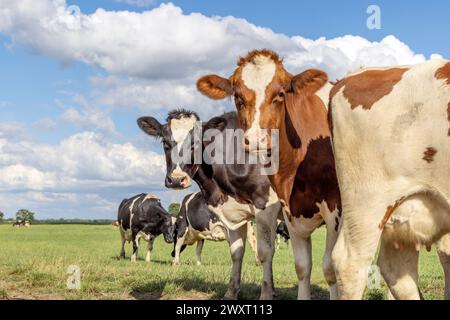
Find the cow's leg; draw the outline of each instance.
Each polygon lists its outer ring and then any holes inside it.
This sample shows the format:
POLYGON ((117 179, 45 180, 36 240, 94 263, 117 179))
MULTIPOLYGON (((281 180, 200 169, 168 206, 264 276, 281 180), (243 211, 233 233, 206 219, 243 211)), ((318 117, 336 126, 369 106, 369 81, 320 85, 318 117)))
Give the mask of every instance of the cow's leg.
POLYGON ((151 251, 153 250, 153 246, 155 238, 156 237, 150 236, 148 243, 146 258, 147 259, 145 259, 147 263, 150 263, 151 261, 151 251))
POLYGON ((185 241, 186 236, 187 232, 187 228, 186 231, 183 236, 180 237, 176 239, 175 252, 175 256, 173 261, 173 265, 179 265, 180 263, 180 253, 185 241))
POLYGON ((450 300, 450 234, 446 234, 448 235, 443 236, 438 243, 437 248, 439 250, 437 250, 441 264, 444 270, 445 278, 445 292, 444 299, 446 300, 450 300))
POLYGON ((404 245, 400 248, 396 248, 393 243, 382 238, 378 262, 381 273, 387 284, 392 295, 395 299, 412 300, 420 300, 420 293, 418 287, 418 259, 419 253, 416 249, 414 244, 408 245, 404 245))
POLYGON ((254 254, 255 258, 255 262, 257 266, 261 265, 261 262, 258 255, 257 242, 257 240, 254 233, 254 229, 251 221, 250 220, 247 224, 247 240, 254 254))
POLYGON ((247 224, 245 224, 235 231, 229 230, 228 235, 229 242, 232 261, 232 267, 230 279, 228 289, 224 297, 224 299, 236 300, 237 299, 240 288, 242 262, 245 251, 245 246, 247 231, 247 224))
POLYGON ((273 269, 272 267, 275 248, 276 228, 276 221, 279 210, 278 204, 273 204, 265 210, 256 214, 257 240, 258 255, 263 267, 263 278, 260 299, 265 300, 273 299, 274 292, 273 275, 273 269), (275 210, 270 210, 272 206, 275 210))
POLYGON ((322 263, 322 267, 323 273, 329 287, 330 293, 330 300, 334 300, 338 299, 337 287, 336 280, 336 276, 334 268, 332 262, 332 257, 331 257, 333 249, 337 239, 338 233, 335 229, 335 222, 333 218, 331 223, 326 223, 327 232, 326 235, 326 245, 322 263))
MULTIPOLYGON (((366 285, 368 273, 376 252, 381 234, 379 227, 388 206, 380 202, 372 201, 368 202, 374 206, 368 206, 367 202, 363 202, 358 206, 353 198, 352 207, 343 208, 342 213, 343 218, 341 228, 334 248, 332 254, 332 259, 336 274, 339 298, 342 299, 362 299, 366 285)), ((344 198, 343 203, 347 203, 344 198)))
POLYGON ((202 252, 204 244, 204 239, 197 241, 196 254, 197 261, 197 265, 200 266, 202 264, 201 259, 202 252))
POLYGON ((312 266, 312 256, 311 252, 312 248, 311 241, 311 237, 304 237, 290 233, 293 235, 291 237, 293 252, 294 250, 295 268, 298 279, 298 300, 310 300, 310 282, 312 266))
POLYGON ((131 262, 135 262, 137 261, 139 245, 140 238, 137 234, 133 233, 132 236, 133 249, 133 253, 131 257, 131 262))
POLYGON ((125 258, 125 246, 126 240, 123 234, 121 232, 121 245, 120 258, 126 259, 125 258))

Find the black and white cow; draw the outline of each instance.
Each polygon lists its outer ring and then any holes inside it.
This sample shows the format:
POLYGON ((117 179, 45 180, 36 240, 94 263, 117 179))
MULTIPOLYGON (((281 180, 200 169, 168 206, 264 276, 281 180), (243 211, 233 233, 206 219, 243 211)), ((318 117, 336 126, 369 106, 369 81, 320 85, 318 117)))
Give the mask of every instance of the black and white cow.
MULTIPOLYGON (((226 229, 218 216, 209 209, 201 192, 197 192, 186 196, 183 200, 181 206, 180 211, 176 220, 174 228, 174 250, 172 251, 173 263, 177 265, 180 263, 180 255, 187 245, 192 245, 197 243, 196 251, 197 265, 201 265, 201 256, 205 240, 220 241, 227 240, 227 234, 226 229)), ((256 263, 259 264, 256 247, 256 241, 252 226, 249 222, 248 229, 247 239, 255 255, 256 263)))
POLYGON ((136 262, 138 256, 139 240, 142 238, 149 243, 146 257, 146 261, 149 262, 154 240, 158 235, 163 234, 164 240, 168 243, 173 243, 173 226, 171 216, 162 206, 159 199, 155 196, 149 193, 136 195, 129 199, 124 199, 119 206, 118 213, 119 230, 121 235, 122 243, 120 257, 125 258, 125 241, 132 242, 133 246, 133 254, 131 257, 131 262, 136 262))
POLYGON ((28 227, 26 228, 30 227, 30 225, 29 221, 23 220, 18 220, 13 223, 13 227, 28 227))
MULTIPOLYGON (((238 164, 235 160, 234 164, 221 164, 205 161, 204 156, 200 164, 195 162, 174 161, 172 157, 173 151, 183 149, 187 138, 192 141, 191 149, 194 157, 196 145, 192 137, 196 132, 195 128, 199 126, 203 127, 201 140, 203 140, 203 134, 209 129, 218 127, 234 131, 239 128, 237 117, 235 112, 225 114, 220 119, 214 118, 206 123, 199 122, 199 117, 193 112, 182 110, 169 112, 166 125, 160 124, 154 117, 143 117, 138 120, 138 125, 143 131, 152 136, 161 138, 166 156, 167 172, 165 184, 168 188, 181 189, 188 188, 193 180, 198 184, 210 209, 219 216, 227 230, 232 260, 232 270, 228 288, 225 299, 237 299, 240 287, 242 263, 247 235, 247 229, 248 221, 255 219, 257 228, 257 244, 258 256, 263 266, 263 279, 260 299, 272 299, 274 290, 273 285, 272 264, 274 249, 276 221, 279 216, 282 220, 280 201, 271 186, 268 177, 262 174, 262 165, 238 164)), ((216 139, 226 139, 225 133, 218 131, 216 139)), ((204 141, 200 141, 200 147, 205 148, 210 144, 204 141)), ((223 149, 223 156, 226 157, 226 149, 223 149)))

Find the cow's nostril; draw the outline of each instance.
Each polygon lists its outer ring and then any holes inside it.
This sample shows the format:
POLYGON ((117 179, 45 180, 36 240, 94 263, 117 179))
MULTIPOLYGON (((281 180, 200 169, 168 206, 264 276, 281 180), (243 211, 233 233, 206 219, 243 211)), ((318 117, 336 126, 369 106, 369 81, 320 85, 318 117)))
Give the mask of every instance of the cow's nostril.
POLYGON ((247 147, 250 143, 250 142, 248 138, 246 136, 244 139, 244 143, 247 147))
POLYGON ((168 177, 166 178, 168 183, 171 184, 173 184, 173 181, 171 177, 170 176, 166 176, 168 177))

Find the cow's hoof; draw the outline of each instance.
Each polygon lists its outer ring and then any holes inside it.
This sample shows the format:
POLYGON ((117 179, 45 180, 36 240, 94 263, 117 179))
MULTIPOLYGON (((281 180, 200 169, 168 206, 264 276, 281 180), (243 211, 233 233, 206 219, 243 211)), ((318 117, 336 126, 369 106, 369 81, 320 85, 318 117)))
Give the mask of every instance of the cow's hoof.
POLYGON ((172 264, 174 266, 179 266, 180 264, 180 262, 178 261, 173 261, 172 264))
POLYGON ((255 262, 255 265, 258 267, 260 267, 262 264, 260 260, 258 258, 255 262))
POLYGON ((136 257, 131 257, 131 261, 132 263, 136 263, 137 260, 136 257))
POLYGON ((196 264, 197 266, 201 266, 203 264, 199 261, 197 261, 196 264))

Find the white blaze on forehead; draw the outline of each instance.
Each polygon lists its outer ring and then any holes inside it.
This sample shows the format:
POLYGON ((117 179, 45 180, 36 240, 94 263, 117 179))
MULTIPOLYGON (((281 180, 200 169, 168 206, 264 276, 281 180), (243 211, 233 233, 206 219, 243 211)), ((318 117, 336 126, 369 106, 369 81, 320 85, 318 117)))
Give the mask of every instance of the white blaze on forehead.
POLYGON ((265 94, 267 86, 270 84, 275 74, 276 68, 276 64, 271 58, 264 55, 259 55, 245 65, 242 71, 242 80, 247 88, 255 92, 255 112, 253 121, 250 130, 256 133, 259 131, 260 109, 265 100, 265 94))
POLYGON ((171 119, 170 122, 170 128, 172 133, 172 137, 174 141, 175 141, 177 146, 178 152, 180 151, 184 141, 188 135, 190 131, 194 128, 195 124, 197 121, 196 117, 193 115, 189 117, 184 117, 180 119, 171 119))

